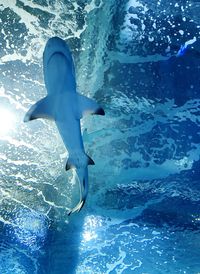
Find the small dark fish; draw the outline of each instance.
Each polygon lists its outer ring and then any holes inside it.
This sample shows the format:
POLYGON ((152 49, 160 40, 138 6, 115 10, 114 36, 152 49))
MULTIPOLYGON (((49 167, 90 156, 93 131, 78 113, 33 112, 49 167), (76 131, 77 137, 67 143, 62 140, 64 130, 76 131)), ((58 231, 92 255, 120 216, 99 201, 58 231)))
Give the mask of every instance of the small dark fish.
POLYGON ((185 54, 188 49, 188 45, 184 44, 183 46, 182 44, 176 56, 179 57, 184 56, 182 55, 186 55, 185 54))

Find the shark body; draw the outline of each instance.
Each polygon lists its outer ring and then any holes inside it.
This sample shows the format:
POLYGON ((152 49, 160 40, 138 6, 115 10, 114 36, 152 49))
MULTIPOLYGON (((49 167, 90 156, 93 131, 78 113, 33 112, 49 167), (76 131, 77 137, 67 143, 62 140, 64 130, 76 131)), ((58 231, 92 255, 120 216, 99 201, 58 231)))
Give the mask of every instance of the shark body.
POLYGON ((104 110, 94 101, 78 93, 76 89, 76 80, 74 63, 69 49, 65 41, 57 37, 53 37, 48 40, 43 55, 43 68, 45 85, 47 90, 47 96, 32 106, 26 114, 24 120, 25 122, 39 118, 45 118, 54 120, 56 124, 65 146, 69 154, 66 166, 66 170, 73 168, 75 168, 79 180, 80 188, 80 201, 68 214, 80 211, 84 204, 88 193, 88 165, 93 165, 94 163, 92 159, 85 153, 81 132, 80 121, 84 114, 94 114, 105 115, 104 110))

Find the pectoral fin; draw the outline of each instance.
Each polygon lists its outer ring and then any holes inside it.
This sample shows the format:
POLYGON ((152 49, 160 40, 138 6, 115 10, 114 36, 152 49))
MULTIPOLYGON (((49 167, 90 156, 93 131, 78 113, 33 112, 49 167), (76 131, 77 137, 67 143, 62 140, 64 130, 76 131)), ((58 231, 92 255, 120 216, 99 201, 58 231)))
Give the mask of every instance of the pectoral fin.
POLYGON ((47 96, 36 103, 32 106, 31 107, 26 114, 24 118, 24 122, 28 122, 28 121, 40 118, 44 118, 52 120, 53 118, 54 120, 54 98, 51 96, 47 96))
POLYGON ((89 114, 105 115, 105 113, 103 109, 104 108, 102 108, 93 100, 82 95, 78 94, 78 101, 80 109, 80 112, 82 116, 89 114))

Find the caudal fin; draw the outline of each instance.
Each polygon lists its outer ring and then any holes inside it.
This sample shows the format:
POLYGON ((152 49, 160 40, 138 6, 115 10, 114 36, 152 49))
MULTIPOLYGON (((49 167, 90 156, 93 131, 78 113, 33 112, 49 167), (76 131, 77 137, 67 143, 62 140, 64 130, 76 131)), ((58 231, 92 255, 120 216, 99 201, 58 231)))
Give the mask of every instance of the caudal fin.
POLYGON ((75 168, 77 176, 79 182, 80 194, 80 199, 77 205, 68 212, 68 215, 70 215, 75 212, 79 212, 83 207, 85 203, 88 193, 88 165, 93 165, 95 164, 93 160, 89 156, 85 154, 85 165, 81 167, 77 167, 75 163, 74 162, 73 158, 69 157, 66 166, 66 170, 68 170, 72 168, 75 168))
POLYGON ((77 205, 68 212, 68 215, 71 215, 71 213, 78 212, 82 209, 85 203, 88 193, 88 173, 87 166, 84 170, 80 169, 81 170, 76 170, 77 176, 79 181, 80 193, 80 199, 77 205))
POLYGON ((80 200, 78 204, 67 213, 69 217, 72 213, 77 212, 78 213, 83 207, 85 203, 86 200, 84 199, 85 200, 80 200))

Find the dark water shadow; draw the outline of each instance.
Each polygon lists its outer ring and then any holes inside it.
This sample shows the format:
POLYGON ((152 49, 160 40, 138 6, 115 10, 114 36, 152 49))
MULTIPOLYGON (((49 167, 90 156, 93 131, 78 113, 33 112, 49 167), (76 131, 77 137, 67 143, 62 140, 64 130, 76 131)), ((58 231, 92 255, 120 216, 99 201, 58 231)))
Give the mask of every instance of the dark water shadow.
POLYGON ((46 274, 75 274, 77 266, 79 262, 79 247, 83 223, 84 219, 84 215, 82 213, 78 213, 71 216, 66 221, 61 221, 58 223, 54 223, 51 227, 48 233, 48 244, 46 245, 45 252, 46 255, 42 264, 46 269, 46 274))

